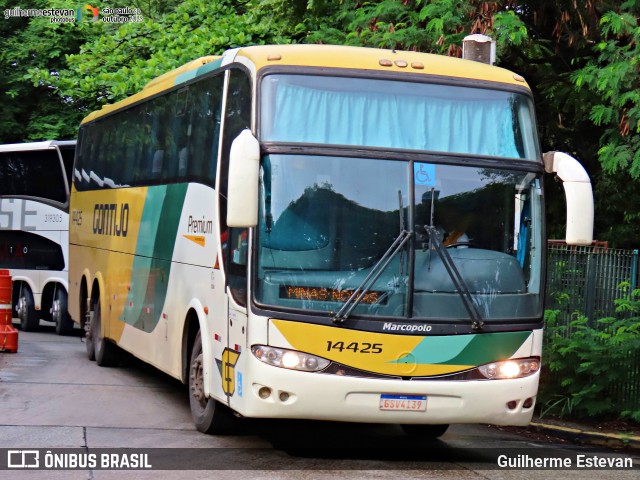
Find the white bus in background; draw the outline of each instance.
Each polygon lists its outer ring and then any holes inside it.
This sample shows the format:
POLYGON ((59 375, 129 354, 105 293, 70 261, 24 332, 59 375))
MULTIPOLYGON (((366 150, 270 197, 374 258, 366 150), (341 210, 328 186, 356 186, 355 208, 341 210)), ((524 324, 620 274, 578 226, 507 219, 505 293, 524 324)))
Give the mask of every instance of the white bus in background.
POLYGON ((73 328, 73 322, 67 311, 68 285, 68 243, 70 178, 75 152, 76 141, 44 141, 29 143, 0 145, 0 269, 10 269, 13 285, 12 299, 14 316, 20 319, 21 329, 25 331, 37 330, 41 319, 55 323, 57 334, 69 334, 73 328))

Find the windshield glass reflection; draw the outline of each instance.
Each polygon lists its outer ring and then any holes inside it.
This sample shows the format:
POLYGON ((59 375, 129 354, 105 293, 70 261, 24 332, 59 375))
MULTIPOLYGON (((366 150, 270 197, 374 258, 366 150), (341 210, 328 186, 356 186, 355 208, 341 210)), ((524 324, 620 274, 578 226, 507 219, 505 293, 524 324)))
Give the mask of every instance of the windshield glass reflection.
POLYGON ((530 318, 540 313, 541 225, 541 194, 538 177, 533 174, 469 167, 354 158, 293 155, 271 155, 264 158, 261 183, 261 202, 258 238, 256 300, 261 304, 283 309, 301 309, 336 314, 370 275, 375 279, 353 309, 352 315, 469 321, 469 311, 476 310, 483 321, 510 318, 530 318), (426 227, 437 235, 447 255, 437 254, 426 227), (448 256, 462 279, 456 286, 455 277, 443 262, 448 256), (403 230, 411 230, 410 240, 393 249, 403 230), (471 309, 459 293, 467 290, 475 306, 471 309), (391 248, 391 259, 380 261, 391 248))

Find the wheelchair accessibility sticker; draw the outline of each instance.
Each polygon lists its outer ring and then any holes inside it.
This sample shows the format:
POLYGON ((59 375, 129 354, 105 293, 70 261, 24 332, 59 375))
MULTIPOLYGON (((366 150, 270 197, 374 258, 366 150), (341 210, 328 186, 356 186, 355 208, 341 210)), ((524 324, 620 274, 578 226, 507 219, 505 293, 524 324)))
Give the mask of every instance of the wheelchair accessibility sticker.
POLYGON ((414 163, 414 177, 416 185, 431 186, 435 186, 436 182, 436 173, 434 164, 418 163, 414 163))

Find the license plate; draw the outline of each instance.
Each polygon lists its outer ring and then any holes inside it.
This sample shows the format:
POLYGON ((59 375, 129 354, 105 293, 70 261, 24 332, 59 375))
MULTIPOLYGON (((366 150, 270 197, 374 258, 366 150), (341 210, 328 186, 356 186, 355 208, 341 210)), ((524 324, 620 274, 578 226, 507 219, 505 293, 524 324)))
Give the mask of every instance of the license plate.
POLYGON ((380 399, 380 410, 403 411, 426 411, 427 403, 427 397, 418 395, 397 395, 381 394, 380 399))

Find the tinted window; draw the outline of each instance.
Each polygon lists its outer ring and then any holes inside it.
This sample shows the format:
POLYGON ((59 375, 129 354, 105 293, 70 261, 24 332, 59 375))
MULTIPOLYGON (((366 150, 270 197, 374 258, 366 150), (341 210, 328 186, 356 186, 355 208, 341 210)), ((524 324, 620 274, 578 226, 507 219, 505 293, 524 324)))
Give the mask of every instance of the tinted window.
POLYGON ((52 149, 48 150, 17 152, 6 152, 0 153, 0 194, 4 196, 33 196, 63 203, 67 203, 67 192, 65 186, 65 180, 57 152, 52 149))
POLYGON ((44 237, 29 232, 19 231, 0 231, 0 267, 9 269, 48 270, 52 270, 63 271, 65 266, 62 248, 58 243, 44 237))
POLYGON ((190 86, 175 90, 102 119, 82 128, 80 136, 80 149, 74 173, 74 179, 77 190, 138 186, 194 181, 214 186, 217 163, 223 84, 223 75, 204 79, 190 86))

